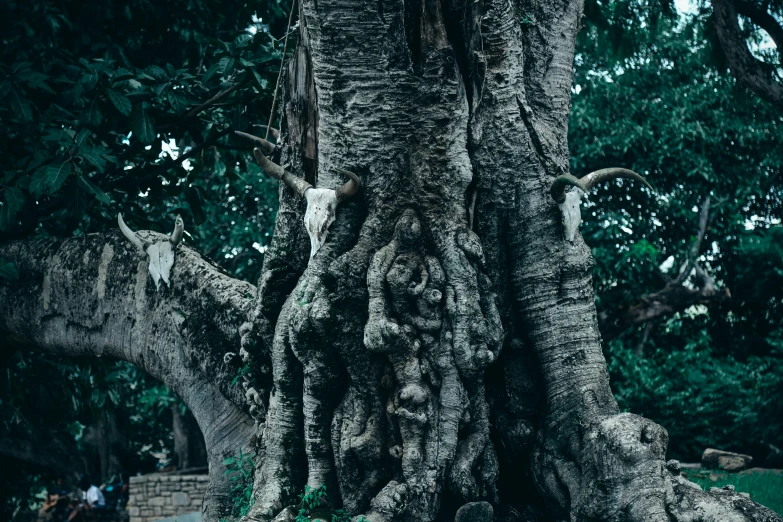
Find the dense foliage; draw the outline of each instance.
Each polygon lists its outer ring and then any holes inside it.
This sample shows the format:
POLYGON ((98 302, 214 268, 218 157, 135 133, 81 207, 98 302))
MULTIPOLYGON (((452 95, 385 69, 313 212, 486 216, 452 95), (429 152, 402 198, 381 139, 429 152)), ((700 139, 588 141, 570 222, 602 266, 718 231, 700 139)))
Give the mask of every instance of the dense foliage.
MULTIPOLYGON (((233 138, 232 130, 263 131, 249 125, 268 121, 290 6, 289 2, 210 2, 197 0, 108 2, 63 2, 56 0, 35 0, 27 2, 0 1, 0 124, 5 138, 0 145, 0 240, 46 235, 78 235, 115 228, 118 211, 132 228, 171 232, 176 214, 182 215, 186 225, 186 241, 238 277, 256 281, 272 229, 277 206, 276 183, 267 180, 250 160, 250 145, 233 138)), ((164 388, 128 364, 103 361, 70 361, 49 356, 3 353, 0 437, 7 441, 29 440, 39 452, 53 451, 65 469, 87 452, 82 435, 108 414, 122 425, 125 458, 122 467, 128 472, 149 471, 173 452, 171 406, 176 399, 164 388)), ((2 466, 17 472, 3 473, 1 519, 5 517, 54 477, 50 465, 2 466)), ((0 278, 18 278, 14 267, 0 259, 0 278)))
POLYGON ((72 483, 76 472, 87 472, 98 480, 108 480, 104 473, 123 472, 127 474, 152 471, 173 459, 172 406, 184 409, 184 405, 164 387, 132 365, 121 361, 91 360, 76 360, 46 357, 41 354, 16 352, 6 364, 0 380, 0 443, 7 447, 0 454, 4 469, 17 471, 2 474, 0 485, 4 505, 0 506, 4 513, 12 512, 19 501, 30 501, 29 490, 37 491, 51 483, 56 475, 64 474, 72 483), (30 458, 16 463, 10 456, 15 448, 31 448, 30 458), (100 454, 108 449, 112 463, 100 454))
POLYGON ((0 15, 3 44, 0 54, 0 120, 5 138, 0 146, 3 157, 0 238, 26 237, 32 234, 81 234, 113 227, 120 210, 131 227, 170 232, 176 213, 184 218, 190 242, 240 276, 252 279, 258 273, 263 246, 268 241, 276 206, 274 192, 249 159, 249 147, 233 138, 232 130, 246 130, 249 124, 268 121, 272 91, 277 78, 282 45, 271 35, 269 22, 287 18, 277 4, 220 3, 190 0, 155 3, 142 0, 127 2, 77 3, 39 0, 28 2, 1 2, 0 15))
MULTIPOLYGON (((596 258, 595 281, 599 308, 606 311, 657 290, 678 273, 694 243, 698 228, 698 210, 709 193, 711 220, 697 259, 719 285, 730 289, 733 300, 710 307, 695 307, 624 333, 606 345, 614 391, 622 407, 651 418, 669 429, 671 456, 694 461, 706 445, 745 451, 763 459, 772 443, 782 447, 783 329, 780 319, 783 295, 783 187, 783 116, 737 85, 714 47, 706 8, 692 17, 680 17, 669 0, 586 1, 586 27, 580 35, 571 125, 572 171, 576 175, 614 164, 647 174, 657 193, 621 182, 597 188, 584 208, 583 234, 596 258)), ((237 276, 255 283, 272 230, 277 204, 276 184, 263 177, 249 156, 249 145, 231 136, 234 129, 262 134, 270 112, 290 3, 198 0, 73 2, 32 0, 0 2, 0 126, 5 137, 0 144, 0 240, 47 235, 77 235, 115 228, 119 211, 131 227, 170 232, 176 213, 184 217, 187 242, 237 276)), ((162 387, 127 364, 103 361, 67 361, 40 354, 3 354, 0 438, 28 439, 44 449, 56 438, 69 441, 76 452, 84 452, 83 433, 110 412, 126 431, 130 470, 146 469, 172 450, 170 407, 176 399, 162 387)), ((16 502, 50 478, 41 467, 14 465, 15 473, 3 473, 1 519, 18 506, 16 502)), ((226 464, 237 477, 238 514, 248 507, 246 455, 226 464)), ((19 276, 0 259, 0 278, 19 276)))
POLYGON ((699 209, 710 195, 710 221, 696 259, 717 285, 731 290, 731 301, 706 307, 700 305, 627 332, 606 345, 613 387, 622 407, 660 422, 671 433, 670 455, 689 461, 698 460, 706 445, 749 452, 761 460, 783 441, 783 410, 777 398, 783 391, 780 342, 783 331, 782 219, 783 215, 783 115, 737 85, 710 42, 708 10, 689 17, 664 17, 634 30, 637 47, 607 52, 606 35, 618 30, 597 21, 582 34, 571 122, 572 170, 578 175, 610 165, 624 166, 645 174, 656 189, 655 193, 626 183, 611 184, 595 190, 581 230, 596 258, 595 281, 599 310, 608 311, 660 289, 679 274, 695 243, 699 228, 699 209))

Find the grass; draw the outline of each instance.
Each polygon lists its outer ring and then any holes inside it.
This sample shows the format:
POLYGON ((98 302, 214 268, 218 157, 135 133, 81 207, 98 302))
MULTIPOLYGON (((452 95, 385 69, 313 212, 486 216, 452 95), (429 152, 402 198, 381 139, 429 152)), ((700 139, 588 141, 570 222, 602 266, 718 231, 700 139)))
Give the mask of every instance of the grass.
POLYGON ((722 487, 729 484, 734 486, 736 491, 748 493, 753 500, 783 516, 783 470, 768 470, 755 468, 738 473, 729 473, 717 470, 683 470, 683 475, 689 480, 698 484, 706 491, 712 487, 722 487))

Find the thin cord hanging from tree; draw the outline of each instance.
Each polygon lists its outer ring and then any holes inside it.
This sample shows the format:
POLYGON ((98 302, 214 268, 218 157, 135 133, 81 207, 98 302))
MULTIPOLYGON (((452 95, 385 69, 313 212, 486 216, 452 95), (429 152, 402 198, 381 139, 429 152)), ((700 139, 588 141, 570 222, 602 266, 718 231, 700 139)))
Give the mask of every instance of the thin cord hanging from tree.
POLYGON ((281 65, 276 84, 274 92, 272 105, 269 119, 266 131, 265 139, 268 140, 273 120, 279 87, 284 65, 285 55, 286 55, 288 39, 290 34, 290 29, 293 15, 293 11, 297 0, 292 0, 287 28, 284 43, 284 47, 281 59, 281 65))

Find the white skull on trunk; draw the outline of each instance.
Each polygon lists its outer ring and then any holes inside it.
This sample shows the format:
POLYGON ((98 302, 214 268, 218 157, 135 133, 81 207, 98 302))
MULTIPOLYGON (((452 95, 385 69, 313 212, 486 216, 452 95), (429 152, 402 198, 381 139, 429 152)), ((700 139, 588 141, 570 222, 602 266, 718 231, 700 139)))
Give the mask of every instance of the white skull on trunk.
POLYGON ((161 281, 169 287, 171 270, 173 266, 175 257, 174 251, 181 240, 184 232, 184 223, 179 214, 176 219, 174 232, 168 239, 154 243, 141 239, 136 233, 129 229, 124 222, 121 214, 118 214, 118 221, 119 227, 125 237, 141 252, 146 252, 149 258, 149 263, 148 270, 154 281, 156 286, 156 290, 159 290, 161 281))

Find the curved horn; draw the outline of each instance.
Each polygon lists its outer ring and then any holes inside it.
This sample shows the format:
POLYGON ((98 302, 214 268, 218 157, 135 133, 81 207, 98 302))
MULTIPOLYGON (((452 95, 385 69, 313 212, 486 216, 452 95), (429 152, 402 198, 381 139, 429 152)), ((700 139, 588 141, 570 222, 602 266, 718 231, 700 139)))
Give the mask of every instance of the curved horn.
POLYGON ((336 196, 338 203, 343 202, 357 193, 361 185, 361 183, 357 175, 344 169, 336 168, 335 170, 344 175, 350 178, 343 186, 336 190, 336 196))
POLYGON ((236 135, 246 139, 255 143, 262 151, 266 155, 270 155, 274 153, 276 146, 264 139, 250 134, 239 131, 233 131, 236 135))
POLYGON ((145 252, 147 247, 152 243, 147 241, 143 241, 140 237, 127 226, 124 221, 120 212, 118 215, 118 224, 120 229, 125 237, 135 246, 142 252, 145 252))
POLYGON ((175 222, 175 227, 173 232, 170 237, 170 242, 173 249, 180 243, 184 233, 184 223, 180 215, 177 215, 175 222))
POLYGON ((581 181, 572 175, 568 174, 557 176, 550 189, 551 197, 558 203, 562 203, 566 198, 566 188, 569 186, 573 186, 586 193, 589 189, 582 185, 581 181))
POLYGON ((304 196, 307 189, 312 188, 312 185, 307 182, 303 179, 287 171, 264 156, 261 150, 255 147, 253 152, 256 160, 264 172, 273 177, 282 181, 301 196, 304 196))
POLYGON ((621 178, 627 178, 642 182, 653 191, 653 187, 648 183, 646 179, 637 173, 628 169, 620 168, 608 168, 595 171, 579 179, 580 182, 584 187, 588 191, 597 184, 614 179, 621 178))
POLYGON ((279 140, 280 134, 280 130, 272 127, 268 127, 267 125, 253 125, 266 132, 267 132, 267 128, 269 133, 270 134, 277 140, 279 140))

